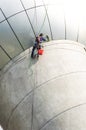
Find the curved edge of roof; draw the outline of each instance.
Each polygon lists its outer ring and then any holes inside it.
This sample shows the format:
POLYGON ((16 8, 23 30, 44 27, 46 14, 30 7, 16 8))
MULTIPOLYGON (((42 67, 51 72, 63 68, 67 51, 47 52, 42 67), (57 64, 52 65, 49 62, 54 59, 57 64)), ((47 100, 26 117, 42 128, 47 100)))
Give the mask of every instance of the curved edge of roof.
MULTIPOLYGON (((29 48, 22 52, 17 56, 15 57, 4 66, 0 71, 0 78, 1 76, 1 75, 8 71, 10 68, 22 60, 26 58, 27 58, 28 55, 31 54, 32 47, 29 48)), ((67 44, 72 45, 76 45, 77 46, 85 49, 86 47, 86 46, 78 42, 77 42, 70 40, 52 40, 48 42, 44 42, 43 45, 45 47, 47 47, 53 45, 59 45, 63 44, 66 45, 67 44)))

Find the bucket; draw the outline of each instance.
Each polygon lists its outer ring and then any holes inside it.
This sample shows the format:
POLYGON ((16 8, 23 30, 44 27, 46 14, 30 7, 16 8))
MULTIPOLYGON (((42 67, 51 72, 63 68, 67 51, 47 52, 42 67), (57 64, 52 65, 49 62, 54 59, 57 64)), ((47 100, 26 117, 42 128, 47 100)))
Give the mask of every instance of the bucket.
POLYGON ((42 55, 44 51, 43 49, 39 49, 38 52, 39 55, 42 55))

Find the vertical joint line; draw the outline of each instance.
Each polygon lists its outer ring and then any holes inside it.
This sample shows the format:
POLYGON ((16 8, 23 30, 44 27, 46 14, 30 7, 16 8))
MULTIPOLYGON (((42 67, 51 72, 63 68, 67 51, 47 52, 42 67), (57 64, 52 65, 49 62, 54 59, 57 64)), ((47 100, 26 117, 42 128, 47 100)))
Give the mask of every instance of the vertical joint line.
POLYGON ((64 13, 64 18, 65 30, 65 41, 66 39, 66 20, 65 15, 64 13))
POLYGON ((34 98, 34 92, 33 90, 32 97, 32 112, 31 116, 32 114, 31 121, 31 130, 33 130, 33 104, 34 100, 33 102, 34 98))
POLYGON ((10 56, 2 46, 0 44, 0 47, 9 58, 11 61, 12 59, 10 56))
POLYGON ((20 0, 21 4, 24 9, 25 12, 30 24, 32 29, 35 36, 36 38, 36 35, 32 24, 28 15, 23 3, 22 0, 20 0))
POLYGON ((78 24, 77 36, 76 42, 77 41, 78 43, 79 37, 79 26, 78 24))
POLYGON ((37 24, 37 16, 36 5, 36 1, 34 0, 34 5, 35 9, 34 16, 36 15, 36 26, 37 24))
MULTIPOLYGON (((51 29, 50 21, 49 18, 45 4, 44 4, 44 7, 46 12, 46 16, 47 16, 48 22, 49 23, 49 28, 50 28, 51 38, 53 40, 53 34, 52 34, 52 29, 51 29)), ((44 3, 44 2, 43 2, 44 3)))
POLYGON ((12 31, 20 45, 24 52, 24 50, 25 50, 20 41, 18 37, 12 27, 4 13, 0 7, 0 9, 7 22, 12 31))

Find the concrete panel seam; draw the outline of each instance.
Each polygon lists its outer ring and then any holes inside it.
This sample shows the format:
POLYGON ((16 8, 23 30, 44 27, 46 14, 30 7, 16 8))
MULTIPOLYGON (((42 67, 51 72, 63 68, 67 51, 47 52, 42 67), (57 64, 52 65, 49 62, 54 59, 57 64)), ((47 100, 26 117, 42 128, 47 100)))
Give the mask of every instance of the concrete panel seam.
MULTIPOLYGON (((52 79, 48 80, 45 82, 37 86, 34 87, 36 88, 34 88, 22 98, 19 102, 13 109, 14 110, 12 110, 7 122, 7 128, 8 130, 9 123, 11 119, 13 114, 17 108, 25 99, 26 98, 34 91, 39 88, 41 87, 45 84, 53 80, 60 78, 64 76, 67 76, 71 74, 81 73, 85 72, 86 74, 86 71, 78 71, 76 72, 72 72, 64 74, 57 76, 53 77, 52 79)), ((33 100, 34 100, 34 99, 33 98, 33 100)), ((32 105, 33 105, 33 104, 32 103, 32 105)))
POLYGON ((85 71, 78 71, 66 73, 56 76, 46 81, 39 85, 34 89, 36 89, 51 81, 57 79, 61 78, 62 77, 67 76, 78 73, 86 73, 86 69, 85 71))
MULTIPOLYGON (((17 57, 15 57, 10 61, 12 61, 11 66, 10 64, 4 72, 3 68, 4 69, 3 67, 2 69, 1 72, 2 70, 0 77, 1 79, 1 76, 5 74, 5 73, 9 71, 9 69, 16 65, 17 63, 25 59, 28 54, 29 56, 30 52, 30 50, 28 53, 23 56, 22 56, 17 59, 14 59, 17 57)), ((8 64, 10 63, 9 61, 8 64)), ((23 51, 23 53, 24 53, 24 52, 23 51)), ((6 63, 6 65, 7 65, 7 64, 6 63)))
POLYGON ((73 106, 59 113, 47 121, 39 130, 41 130, 49 124, 49 123, 57 118, 59 118, 57 117, 73 109, 80 107, 84 105, 86 105, 86 101, 85 103, 79 104, 75 106, 73 106))
MULTIPOLYGON (((10 121, 14 112, 18 107, 25 99, 26 98, 32 93, 32 117, 31 121, 32 119, 31 124, 31 128, 32 130, 33 122, 33 110, 34 98, 34 94, 35 86, 36 86, 34 81, 34 88, 22 98, 18 104, 12 109, 14 110, 12 110, 7 122, 6 129, 8 130, 9 124, 10 121)), ((31 68, 30 70, 32 71, 32 75, 33 74, 33 70, 31 68)), ((31 61, 29 65, 31 65, 32 62, 31 61)), ((35 80, 36 79, 32 80, 35 81, 35 80)), ((29 66, 28 67, 29 69, 29 66)), ((30 76, 31 76, 31 75, 30 74, 30 76)), ((34 76, 35 78, 35 75, 34 76)))
POLYGON ((17 108, 25 99, 26 98, 34 91, 32 90, 24 96, 19 102, 13 109, 14 110, 12 110, 7 122, 6 129, 8 130, 9 124, 10 121, 12 117, 14 112, 17 108))

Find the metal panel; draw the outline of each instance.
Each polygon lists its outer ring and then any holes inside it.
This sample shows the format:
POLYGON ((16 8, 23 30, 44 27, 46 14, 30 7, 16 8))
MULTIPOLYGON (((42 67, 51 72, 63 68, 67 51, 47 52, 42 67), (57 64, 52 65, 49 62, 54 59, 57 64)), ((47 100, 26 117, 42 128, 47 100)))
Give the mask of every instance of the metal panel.
POLYGON ((29 8, 34 7, 35 3, 34 0, 22 0, 23 3, 26 9, 29 8))
POLYGON ((12 31, 6 21, 0 24, 0 43, 2 46, 7 52, 10 56, 10 57, 14 57, 20 53, 21 51, 22 53, 22 49, 20 45, 12 31))
POLYGON ((75 11, 74 9, 73 11, 73 7, 68 7, 68 5, 65 9, 65 13, 66 27, 66 38, 72 40, 77 41, 78 25, 79 27, 78 21, 79 23, 76 12, 75 11))
POLYGON ((43 0, 34 0, 36 4, 36 6, 41 5, 43 5, 43 0))
POLYGON ((5 54, 3 50, 0 48, 0 68, 1 68, 10 61, 9 57, 5 54))
POLYGON ((49 8, 47 10, 49 18, 52 31, 53 37, 53 39, 59 39, 57 40, 61 39, 64 39, 65 37, 65 26, 64 19, 63 6, 58 5, 60 6, 55 5, 51 5, 47 7, 49 8))
POLYGON ((63 4, 65 0, 43 0, 45 4, 55 5, 58 4, 56 5, 60 4, 63 4))
POLYGON ((10 18, 9 21, 17 35, 22 44, 25 49, 31 46, 33 42, 34 36, 33 32, 31 28, 30 24, 26 15, 24 11, 23 13, 18 14, 13 17, 10 18))
POLYGON ((81 20, 80 21, 79 32, 77 33, 79 33, 78 37, 78 41, 81 43, 85 44, 86 46, 86 16, 82 16, 81 20))
POLYGON ((79 42, 84 44, 85 46, 86 44, 86 26, 83 26, 86 24, 84 24, 80 26, 79 32, 79 36, 78 40, 79 42))
POLYGON ((3 0, 0 2, 0 6, 6 15, 7 17, 22 10, 23 10, 22 6, 20 2, 20 0, 3 0))
POLYGON ((46 12, 44 6, 40 6, 42 7, 35 8, 31 10, 27 11, 30 18, 33 26, 34 28, 35 31, 36 29, 36 35, 37 35, 42 32, 43 33, 46 35, 47 33, 50 37, 50 30, 48 21, 46 12))
POLYGON ((4 20, 5 19, 1 11, 0 12, 0 22, 4 20))

